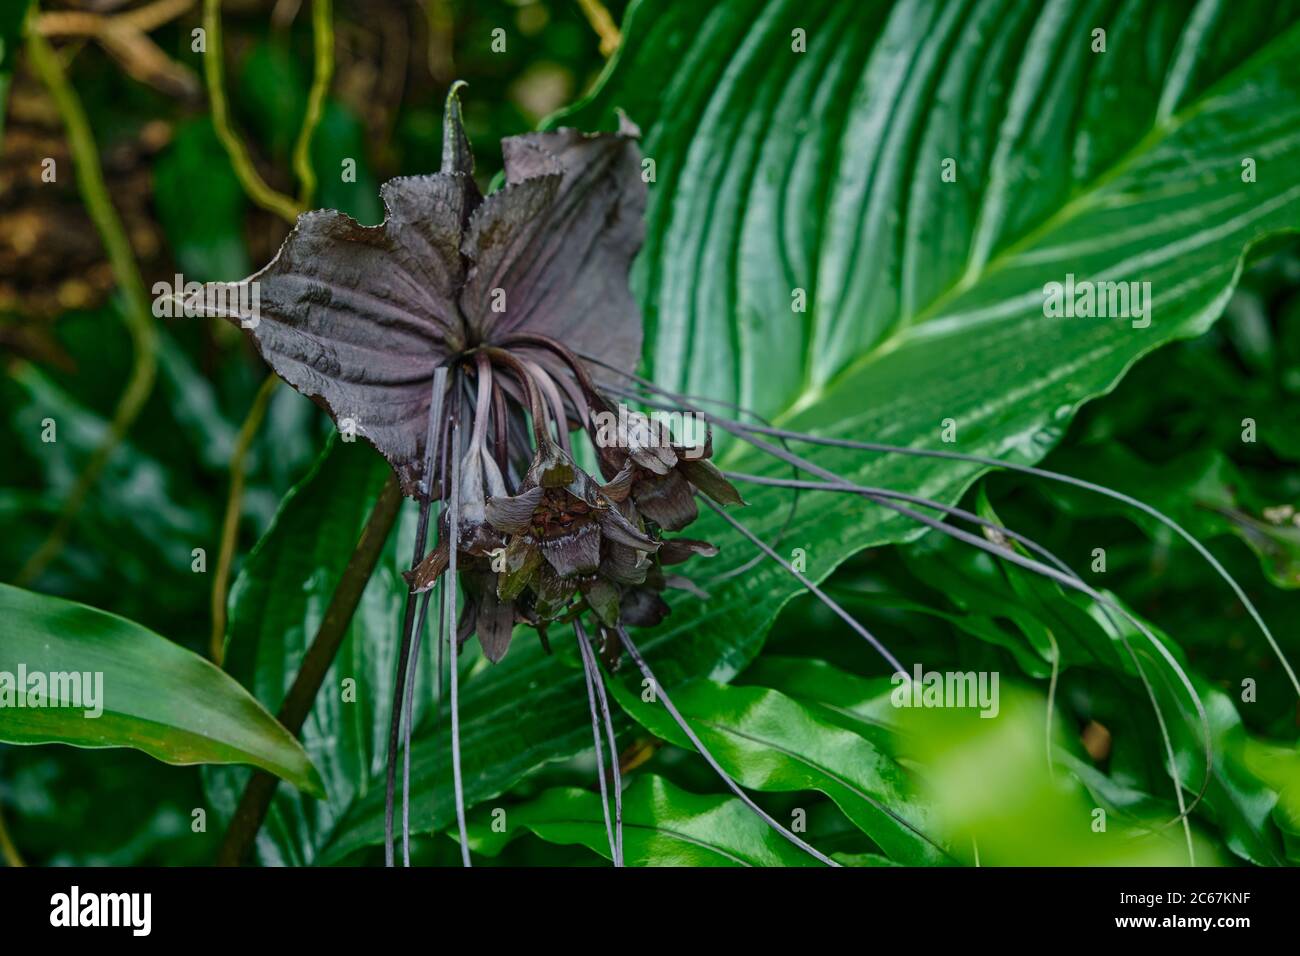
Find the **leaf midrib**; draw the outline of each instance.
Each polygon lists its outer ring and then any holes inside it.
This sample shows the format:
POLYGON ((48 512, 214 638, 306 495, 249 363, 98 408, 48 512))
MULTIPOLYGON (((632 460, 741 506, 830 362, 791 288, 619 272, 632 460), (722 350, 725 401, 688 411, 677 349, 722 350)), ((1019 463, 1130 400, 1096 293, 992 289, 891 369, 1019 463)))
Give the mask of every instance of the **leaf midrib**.
MULTIPOLYGON (((1126 172, 1160 143, 1198 115, 1222 88, 1238 81, 1240 74, 1256 69, 1300 33, 1299 24, 1269 41, 1209 86, 1183 109, 1162 121, 1158 118, 1149 131, 1128 151, 1093 179, 1057 210, 1021 237, 999 251, 976 273, 969 268, 919 312, 898 322, 893 332, 848 363, 821 386, 810 380, 811 366, 805 372, 805 389, 782 411, 771 417, 773 424, 780 426, 815 404, 826 394, 833 391, 844 381, 898 348, 905 342, 911 329, 935 317, 947 304, 1007 266, 1020 252, 1084 212, 1103 189, 1126 172)), ((723 461, 732 461, 741 445, 733 445, 723 457, 723 461)))

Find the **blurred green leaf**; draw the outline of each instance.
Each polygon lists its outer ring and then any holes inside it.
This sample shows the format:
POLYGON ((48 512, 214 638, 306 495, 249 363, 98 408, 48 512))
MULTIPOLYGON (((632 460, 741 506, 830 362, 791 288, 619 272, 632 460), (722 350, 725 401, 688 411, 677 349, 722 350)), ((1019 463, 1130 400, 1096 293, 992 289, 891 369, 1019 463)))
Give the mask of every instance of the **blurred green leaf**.
MULTIPOLYGON (((1185 864, 1188 860, 1187 840, 1180 827, 1162 827, 1166 819, 1117 817, 1096 805, 1078 781, 1051 771, 1044 756, 1044 699, 1026 690, 1004 682, 1001 689, 1001 708, 997 720, 984 720, 967 709, 912 709, 904 715, 925 770, 926 793, 963 861, 984 865, 1077 866, 1168 866, 1185 864)), ((1204 836, 1194 833, 1192 844, 1197 864, 1208 865, 1222 862, 1204 836)))
POLYGON ((259 40, 246 55, 238 67, 235 94, 241 120, 254 132, 257 140, 267 146, 273 158, 279 162, 287 160, 297 136, 306 107, 308 93, 306 68, 287 46, 268 40, 259 40))
POLYGON ((383 218, 383 209, 379 199, 379 187, 367 160, 366 133, 361 121, 341 104, 332 100, 327 102, 318 127, 313 137, 311 154, 319 185, 313 206, 340 210, 363 224, 378 224, 383 218))
MULTIPOLYGON (((110 561, 114 566, 111 573, 141 584, 166 580, 165 573, 191 575, 192 548, 205 546, 212 550, 212 514, 194 507, 194 494, 161 462, 128 440, 117 446, 90 502, 79 518, 76 534, 97 545, 83 556, 108 575, 110 561)), ((8 409, 20 447, 36 465, 43 479, 39 501, 52 513, 75 482, 81 467, 107 431, 107 421, 60 388, 49 375, 29 364, 14 369, 5 387, 13 397, 8 409), (44 441, 46 420, 53 420, 55 441, 44 441)), ((5 555, 12 561, 22 556, 17 553, 5 555)))
POLYGON ((265 769, 309 793, 322 794, 321 780, 299 743, 232 679, 202 658, 132 622, 86 606, 0 584, 0 672, 13 682, 0 713, 0 741, 25 744, 62 743, 80 747, 133 747, 171 764, 244 763, 265 769), (30 675, 78 674, 79 693, 71 685, 58 691, 43 679, 39 692, 30 675), (21 667, 30 678, 26 687, 17 685, 21 667), (37 692, 44 705, 32 703, 37 692))
POLYGON ((158 158, 154 167, 154 197, 159 219, 165 231, 184 282, 237 281, 251 272, 243 231, 243 220, 247 204, 242 188, 208 118, 185 121, 177 127, 170 145, 158 158))

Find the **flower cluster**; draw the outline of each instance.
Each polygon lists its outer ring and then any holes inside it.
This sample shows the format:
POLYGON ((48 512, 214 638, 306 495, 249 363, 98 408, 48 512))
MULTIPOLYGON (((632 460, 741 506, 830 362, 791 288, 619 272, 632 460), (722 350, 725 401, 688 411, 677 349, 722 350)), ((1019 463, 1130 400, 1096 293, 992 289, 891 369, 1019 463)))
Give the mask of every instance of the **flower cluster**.
POLYGON ((703 541, 664 538, 695 520, 697 490, 725 504, 741 499, 708 459, 711 449, 686 451, 667 430, 636 425, 599 441, 592 414, 610 410, 608 375, 626 384, 641 351, 641 317, 628 287, 628 271, 643 239, 646 196, 635 127, 624 119, 615 133, 585 134, 568 128, 504 139, 505 186, 484 197, 476 185, 455 88, 446 102, 442 169, 436 174, 392 180, 381 189, 387 216, 379 226, 364 226, 330 209, 303 215, 271 264, 249 279, 260 294, 259 322, 241 326, 278 375, 353 427, 388 459, 405 494, 440 506, 438 544, 407 575, 414 592, 425 591, 453 567, 466 597, 457 628, 461 641, 476 633, 486 656, 495 661, 506 653, 516 623, 531 623, 545 640, 546 624, 590 612, 609 650, 618 626, 655 624, 668 612, 662 591, 691 584, 667 570, 690 557, 716 553, 703 541), (571 442, 586 433, 601 481, 578 465, 571 442))
MULTIPOLYGON (((456 530, 451 530, 452 511, 445 512, 440 545, 407 576, 416 593, 431 588, 450 565, 450 540, 458 540, 458 570, 463 569, 468 603, 459 625, 462 638, 476 631, 486 657, 499 661, 507 649, 516 622, 531 623, 545 642, 547 624, 590 610, 610 660, 617 659, 616 626, 654 626, 670 611, 661 593, 671 586, 699 592, 688 580, 664 570, 695 556, 713 556, 717 549, 693 538, 664 538, 664 532, 683 530, 698 514, 693 495, 698 489, 723 504, 740 503, 738 494, 709 460, 710 445, 689 454, 663 430, 640 429, 640 435, 620 434, 613 443, 597 440, 593 429, 587 428, 604 483, 582 469, 559 441, 569 438, 563 424, 557 436, 548 430, 536 430, 533 454, 511 493, 495 456, 486 450, 484 418, 478 418, 457 478, 456 530)), ((592 404, 607 404, 573 357, 555 343, 555 355, 577 372, 568 378, 580 414, 589 417, 592 404)), ((505 365, 523 370, 526 395, 550 391, 556 376, 499 354, 505 365)), ((492 364, 480 358, 477 374, 480 396, 488 394, 494 383, 492 364)), ((548 414, 540 401, 534 413, 540 421, 548 414)), ((569 421, 557 404, 556 424, 569 421)), ((517 448, 506 447, 506 458, 517 456, 517 448)), ((491 408, 489 400, 476 405, 491 408)))

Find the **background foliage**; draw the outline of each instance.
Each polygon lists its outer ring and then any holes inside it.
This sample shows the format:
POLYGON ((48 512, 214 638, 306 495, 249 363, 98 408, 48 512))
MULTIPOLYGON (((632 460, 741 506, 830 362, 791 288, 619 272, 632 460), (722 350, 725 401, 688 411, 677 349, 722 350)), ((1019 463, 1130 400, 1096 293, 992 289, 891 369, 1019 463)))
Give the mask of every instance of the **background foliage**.
MULTIPOLYGON (((625 32, 612 64, 576 2, 388 3, 335 7, 336 72, 311 150, 320 204, 375 222, 379 181, 438 166, 441 98, 453 77, 469 80, 463 111, 485 185, 499 168, 498 138, 546 122, 609 129, 620 109, 640 124, 654 169, 646 246, 633 277, 649 331, 644 370, 665 386, 742 403, 791 427, 901 444, 936 444, 942 419, 959 421, 962 450, 1031 461, 1103 482, 1163 508, 1213 546, 1297 659, 1300 343, 1300 139, 1300 33, 1287 3, 1230 14, 1219 5, 1105 4, 753 2, 609 4, 625 32), (1044 319, 1037 289, 1067 273, 1151 279, 1158 297, 1153 326, 1044 319), (940 184, 938 160, 959 156, 957 183, 940 184), (1108 29, 1105 56, 1087 52, 1094 26, 1108 29), (1243 187, 1240 158, 1258 159, 1259 181, 1243 187), (1258 422, 1258 442, 1242 442, 1242 418, 1258 422), (792 31, 803 27, 808 52, 791 55, 792 31), (504 54, 489 46, 496 26, 510 36, 504 54), (355 184, 338 177, 347 158, 358 162, 355 184), (808 311, 791 311, 794 288, 807 292, 808 311)), ((773 567, 710 585, 710 602, 684 601, 642 647, 719 760, 779 819, 806 812, 809 842, 851 864, 1186 862, 1180 831, 1146 832, 1177 812, 1158 728, 1117 637, 1086 600, 884 515, 858 498, 803 496, 783 543, 806 550, 810 572, 909 664, 1003 674, 1004 720, 906 720, 887 704, 887 669, 856 636, 773 567), (1105 838, 1087 829, 1094 806, 1111 814, 1105 838)), ((1197 863, 1291 863, 1300 821, 1295 695, 1221 582, 1176 538, 1101 499, 1007 475, 901 457, 830 451, 813 457, 856 480, 963 502, 1038 538, 1083 573, 1103 546, 1107 571, 1087 576, 1155 626, 1192 675, 1211 715, 1215 760, 1192 830, 1197 863), (1244 677, 1259 681, 1257 701, 1241 702, 1244 677)), ((0 498, 0 579, 12 581, 41 542, 110 419, 133 362, 114 285, 70 174, 40 183, 40 157, 71 165, 57 115, 7 34, 0 72, 12 71, 0 173, 0 340, 6 347, 0 438, 8 452, 0 498), (58 420, 59 442, 40 442, 43 418, 58 420)), ((116 613, 203 656, 209 652, 212 575, 192 571, 192 548, 216 555, 236 438, 266 374, 239 336, 208 322, 158 321, 158 386, 75 521, 67 546, 30 588, 116 613)), ((189 80, 141 82, 93 41, 60 47, 99 144, 107 181, 146 279, 238 279, 270 258, 288 225, 250 202, 217 137, 189 39, 198 7, 151 34, 189 80)), ((317 625, 385 474, 369 448, 339 443, 310 401, 279 387, 245 459, 224 669, 274 713, 317 625)), ((467 654, 462 709, 471 845, 481 863, 599 863, 606 854, 577 652, 560 641, 552 657, 525 638, 494 668, 467 654), (504 835, 490 827, 497 806, 512 823, 504 835)), ((133 750, 0 746, 0 807, 18 851, 32 863, 207 862, 248 770, 167 766, 133 750), (207 833, 191 832, 194 807, 212 811, 207 833)), ((382 834, 384 738, 405 555, 415 528, 408 512, 387 548, 301 739, 327 798, 282 784, 257 848, 262 863, 373 863, 382 834), (354 705, 336 691, 351 676, 362 690, 354 705)), ((730 796, 625 673, 614 679, 626 769, 629 863, 707 865, 807 863, 730 796)), ((293 194, 292 151, 311 85, 311 17, 254 2, 223 4, 225 81, 235 124, 272 187, 293 194)), ((412 780, 420 862, 453 862, 447 759, 424 668, 419 684, 412 780)), ((1184 781, 1194 790, 1204 770, 1199 726, 1169 672, 1154 672, 1184 781)), ((786 520, 789 494, 754 490, 740 518, 770 539, 786 520)), ((748 560, 743 538, 707 520, 700 534, 725 546, 706 576, 748 560)), ((789 473, 724 441, 723 456, 738 470, 789 473)))

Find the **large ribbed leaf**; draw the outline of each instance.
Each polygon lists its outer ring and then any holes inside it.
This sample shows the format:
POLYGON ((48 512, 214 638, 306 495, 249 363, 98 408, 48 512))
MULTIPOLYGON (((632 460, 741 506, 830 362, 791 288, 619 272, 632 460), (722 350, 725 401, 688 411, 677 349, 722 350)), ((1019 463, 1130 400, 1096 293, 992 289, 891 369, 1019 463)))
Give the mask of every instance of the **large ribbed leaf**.
MULTIPOLYGON (((956 425, 955 449, 1030 461, 1042 456, 1080 404, 1110 389, 1137 358, 1163 343, 1204 331, 1220 314, 1248 251, 1265 236, 1300 225, 1300 38, 1295 4, 1158 4, 1077 0, 861 3, 856 0, 656 0, 632 5, 622 48, 592 97, 558 121, 581 128, 615 128, 620 108, 643 129, 643 154, 653 162, 645 243, 633 279, 647 322, 646 369, 657 382, 753 406, 792 427, 899 443, 938 444, 945 419, 956 425), (1046 317, 1043 286, 1075 279, 1151 283, 1151 320, 1046 317)), ((502 791, 524 770, 584 747, 586 707, 580 675, 518 641, 504 662, 467 680, 464 701, 476 728, 465 740, 470 803, 502 791), (508 716, 490 707, 511 699, 508 716)), ((778 609, 798 588, 778 569, 765 565, 710 589, 708 604, 686 599, 643 645, 667 687, 690 675, 728 680, 754 655, 778 609)), ((805 548, 809 575, 820 578, 858 549, 913 533, 856 499, 820 500, 806 495, 782 548, 805 548)), ((953 500, 978 471, 957 463, 819 450, 819 463, 860 480, 953 500)), ((450 820, 444 744, 438 761, 426 728, 414 760, 415 818, 442 826, 450 820)), ((332 835, 331 856, 382 836, 382 791, 371 781, 332 835)), ((743 520, 770 539, 785 516, 786 496, 748 488, 743 520)), ((753 553, 739 535, 706 516, 697 531, 723 547, 712 568, 736 567, 753 553)), ((735 468, 774 471, 777 467, 732 446, 724 453, 735 468)))
MULTIPOLYGON (((660 385, 740 402, 794 429, 906 445, 915 443, 1032 462, 1046 452, 1080 404, 1110 389, 1137 358, 1166 341, 1203 332, 1220 314, 1250 249, 1268 235, 1300 227, 1300 28, 1295 4, 1250 5, 1057 2, 908 2, 865 4, 827 0, 731 0, 715 5, 674 2, 634 5, 617 61, 593 96, 562 119, 581 126, 609 125, 620 108, 645 130, 644 153, 655 161, 646 246, 635 279, 647 315, 647 371, 660 385), (1151 283, 1151 319, 1046 317, 1044 286, 1077 280, 1151 283), (807 312, 792 310, 798 289, 807 293, 807 312), (946 419, 956 428, 953 444, 941 444, 946 419), (955 182, 943 180, 947 159, 955 160, 955 182), (808 52, 791 51, 802 29, 808 52)), ((755 651, 776 611, 798 587, 770 563, 713 590, 708 607, 684 602, 649 644, 669 677, 709 670, 725 678, 755 651)), ((806 549, 809 574, 817 579, 863 546, 899 539, 912 529, 856 499, 804 499, 784 545, 806 549)), ((977 471, 958 463, 820 449, 808 452, 819 464, 859 481, 953 501, 977 471)), ((785 517, 786 494, 748 487, 742 520, 770 541, 785 517)), ((738 566, 754 552, 736 533, 709 515, 697 533, 722 546, 718 567, 738 566)), ((733 445, 726 462, 738 471, 790 472, 733 445)))
POLYGON ((849 366, 891 367, 920 350, 939 354, 964 393, 988 383, 980 370, 1026 373, 1093 357, 1093 349, 1138 354, 1204 315, 1230 285, 1241 250, 1258 234, 1297 223, 1295 3, 1232 7, 1221 0, 1191 4, 913 0, 868 4, 836 0, 733 0, 707 6, 684 1, 634 5, 616 66, 592 98, 562 119, 583 127, 610 125, 616 108, 643 126, 645 155, 656 160, 646 251, 639 261, 638 281, 650 335, 646 359, 657 383, 729 398, 771 415, 811 403, 849 366), (1071 271, 1080 278, 1150 280, 1157 300, 1154 329, 1136 335, 1123 322, 1044 321, 1041 289, 1071 271), (1242 182, 1242 159, 1257 160, 1257 182, 1242 182), (807 312, 791 309, 795 289, 808 292, 807 312), (1105 52, 1092 53, 1095 30, 1105 30, 1105 52), (795 31, 806 32, 807 53, 794 52, 795 31), (942 175, 951 158, 956 182, 942 175))

